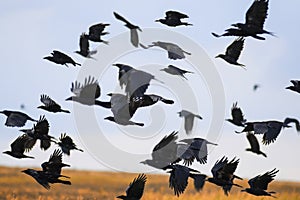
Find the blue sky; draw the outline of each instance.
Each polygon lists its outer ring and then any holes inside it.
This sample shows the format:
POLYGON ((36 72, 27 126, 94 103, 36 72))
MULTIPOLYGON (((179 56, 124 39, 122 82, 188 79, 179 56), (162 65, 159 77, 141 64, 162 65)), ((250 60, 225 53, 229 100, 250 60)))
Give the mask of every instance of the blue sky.
MULTIPOLYGON (((148 43, 147 31, 154 28, 175 32, 185 36, 204 49, 218 73, 225 93, 225 114, 225 118, 230 117, 230 109, 233 102, 238 101, 248 121, 263 120, 282 120, 286 117, 300 117, 298 103, 300 96, 284 89, 291 79, 298 79, 300 72, 298 68, 298 49, 300 42, 298 38, 299 28, 298 23, 300 2, 296 1, 289 2, 271 1, 269 5, 269 14, 264 28, 275 33, 278 37, 266 36, 266 41, 258 41, 248 37, 239 61, 247 66, 247 71, 229 65, 222 60, 213 58, 218 54, 224 52, 226 48, 234 39, 233 37, 216 39, 210 32, 222 33, 232 23, 244 21, 244 14, 253 1, 239 1, 235 0, 221 1, 214 0, 203 3, 175 1, 153 1, 149 2, 133 1, 111 1, 104 3, 97 1, 74 2, 68 1, 43 1, 0 1, 1 46, 0 50, 2 71, 1 76, 1 109, 20 110, 20 103, 26 106, 23 111, 35 118, 45 114, 50 123, 50 134, 58 137, 61 132, 68 132, 86 153, 75 152, 69 157, 65 157, 65 162, 71 164, 76 169, 111 170, 97 161, 93 147, 89 147, 78 127, 72 103, 63 101, 72 94, 69 89, 72 83, 84 69, 106 70, 99 82, 102 88, 102 94, 110 92, 117 87, 117 70, 101 65, 107 48, 102 44, 91 44, 92 48, 98 48, 97 62, 87 61, 73 52, 78 49, 78 40, 81 33, 87 31, 89 26, 98 22, 111 23, 107 30, 111 33, 103 38, 114 44, 116 38, 125 38, 130 35, 124 24, 113 17, 114 10, 145 30, 140 35, 141 40, 148 43), (189 27, 170 28, 153 21, 163 17, 166 10, 177 10, 190 15, 188 21, 195 26, 189 27), (81 68, 59 66, 41 59, 55 49, 60 50, 68 54, 77 61, 85 64, 81 68), (72 115, 46 113, 35 108, 40 105, 39 98, 45 92, 64 107, 71 110, 72 115), (262 86, 255 94, 251 87, 257 82, 262 86)), ((244 151, 248 144, 244 135, 236 135, 233 130, 240 130, 225 121, 217 138, 218 147, 210 151, 208 165, 202 166, 197 164, 193 166, 202 172, 210 175, 210 169, 216 160, 225 155, 230 159, 236 156, 241 159, 237 174, 243 177, 250 177, 275 167, 280 170, 277 177, 284 180, 300 180, 296 175, 300 165, 299 159, 294 159, 300 152, 298 136, 294 128, 282 131, 275 143, 260 148, 269 155, 267 159, 244 151)), ((153 87, 149 87, 149 93, 156 93, 178 100, 174 106, 158 105, 137 114, 133 119, 146 122, 146 126, 164 126, 153 138, 145 131, 146 136, 138 142, 122 132, 110 122, 103 122, 103 118, 110 115, 110 111, 99 108, 94 109, 81 107, 95 113, 98 125, 102 128, 105 138, 114 146, 133 154, 139 153, 144 154, 150 153, 156 142, 165 135, 180 128, 180 134, 184 136, 182 121, 176 114, 181 108, 193 109, 181 101, 182 97, 171 92, 177 91, 167 84, 163 87, 153 81, 153 87), (159 124, 156 113, 164 113, 165 124, 159 124)), ((173 79, 168 75, 157 72, 160 65, 174 64, 190 70, 196 69, 184 61, 171 61, 166 58, 166 53, 158 50, 137 50, 130 46, 129 39, 121 44, 131 48, 125 54, 107 62, 125 62, 133 66, 144 66, 146 72, 149 64, 157 64, 150 71, 166 82, 175 80, 181 88, 190 86, 191 90, 200 101, 196 102, 199 113, 205 119, 196 122, 194 136, 205 137, 216 133, 208 133, 214 106, 210 98, 211 92, 203 74, 188 75, 189 82, 173 79)), ((14 166, 37 166, 48 158, 55 148, 54 144, 49 151, 42 152, 37 148, 27 154, 36 156, 36 160, 16 160, 6 155, 0 154, 0 164, 14 166)), ((1 135, 0 146, 2 151, 9 149, 9 144, 19 135, 18 128, 9 128, 4 126, 5 116, 0 116, 3 126, 0 126, 1 135)), ((114 166, 112 170, 130 171, 135 170, 151 170, 134 162, 126 166, 118 167, 114 166)), ((95 130, 87 130, 93 138, 98 136, 95 130)), ((99 147, 100 153, 111 155, 108 151, 99 147)), ((132 129, 142 135, 144 129, 132 129)), ((104 94, 101 100, 109 100, 104 94)), ((30 128, 32 124, 27 122, 26 127, 30 128)), ((189 45, 182 44, 189 51, 189 45)), ((174 43, 183 42, 179 40, 174 43)))

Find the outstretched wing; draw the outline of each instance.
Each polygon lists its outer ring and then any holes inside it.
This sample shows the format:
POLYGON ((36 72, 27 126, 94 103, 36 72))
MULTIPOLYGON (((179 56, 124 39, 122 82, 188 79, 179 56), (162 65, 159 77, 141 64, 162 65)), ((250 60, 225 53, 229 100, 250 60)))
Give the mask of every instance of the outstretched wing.
POLYGON ((133 182, 131 182, 127 190, 126 191, 127 197, 134 199, 134 198, 139 199, 142 197, 145 185, 147 178, 145 174, 139 174, 138 177, 133 180, 133 182))
POLYGON ((40 100, 46 107, 53 106, 58 106, 58 104, 47 95, 43 94, 42 94, 40 98, 40 100))
POLYGON ((179 19, 177 18, 181 19, 182 17, 182 19, 184 18, 188 18, 188 15, 181 13, 177 11, 168 11, 164 14, 166 14, 166 18, 173 18, 171 19, 175 18, 179 19))
POLYGON ((178 132, 173 131, 170 135, 166 136, 154 147, 153 151, 157 151, 163 148, 172 142, 176 142, 174 141, 178 139, 178 132))
POLYGON ((251 188, 258 189, 267 190, 268 186, 269 183, 274 180, 274 178, 279 171, 278 169, 277 171, 275 167, 273 170, 265 173, 266 174, 260 175, 259 175, 249 180, 248 182, 251 188))
POLYGON ((226 55, 227 55, 234 59, 234 60, 238 60, 239 57, 243 48, 244 44, 244 39, 243 37, 239 37, 239 38, 235 40, 232 44, 227 47, 226 51, 226 55))
POLYGON ((237 102, 235 103, 234 103, 231 109, 231 114, 234 122, 235 121, 242 122, 246 122, 246 119, 245 121, 244 116, 241 109, 237 106, 237 102))
POLYGON ((266 18, 267 16, 268 6, 269 0, 255 0, 251 6, 248 10, 246 14, 246 24, 249 25, 255 26, 262 29, 266 18))

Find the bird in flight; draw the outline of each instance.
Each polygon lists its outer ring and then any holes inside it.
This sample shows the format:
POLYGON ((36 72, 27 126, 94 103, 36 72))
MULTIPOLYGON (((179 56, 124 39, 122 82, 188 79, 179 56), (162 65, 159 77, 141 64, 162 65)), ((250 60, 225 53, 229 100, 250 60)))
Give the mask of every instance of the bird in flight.
POLYGON ((300 81, 298 80, 291 80, 290 82, 294 85, 286 87, 286 89, 288 89, 295 92, 300 93, 300 81))
POLYGON ((36 122, 38 121, 32 118, 26 114, 22 112, 17 111, 3 110, 4 111, 0 111, 0 113, 1 113, 7 116, 7 118, 5 124, 6 126, 11 127, 22 127, 26 124, 27 120, 33 121, 36 122))
POLYGON ((202 120, 202 117, 199 115, 192 113, 191 112, 186 110, 183 110, 179 112, 178 111, 179 117, 183 117, 184 119, 184 127, 187 135, 191 134, 192 128, 193 130, 194 119, 195 117, 202 120))
POLYGON ((59 142, 55 142, 61 147, 62 152, 67 155, 70 156, 70 150, 77 150, 83 152, 83 150, 78 148, 77 147, 75 143, 73 142, 72 138, 65 133, 62 133, 59 139, 59 142))
POLYGON ((193 72, 184 70, 177 67, 173 65, 168 65, 168 67, 166 68, 161 69, 160 71, 165 71, 165 72, 170 74, 173 75, 177 75, 182 77, 187 80, 187 79, 184 75, 187 73, 195 73, 193 72))
POLYGON ((246 122, 246 118, 245 120, 244 115, 241 109, 237 106, 237 102, 233 103, 233 105, 231 109, 231 113, 232 119, 227 119, 225 120, 237 126, 241 126, 244 127, 246 122))
POLYGON ((127 20, 123 17, 117 13, 115 12, 113 12, 114 15, 116 19, 117 19, 125 23, 125 25, 123 25, 130 29, 130 38, 131 42, 134 47, 138 47, 139 43, 139 39, 137 30, 141 31, 142 32, 141 28, 139 26, 135 25, 134 25, 127 20))
POLYGON ((275 194, 277 192, 271 191, 266 191, 268 188, 268 184, 274 180, 274 178, 279 171, 275 168, 272 170, 267 172, 262 175, 257 175, 256 177, 252 178, 248 181, 250 188, 247 188, 243 190, 240 191, 245 192, 257 196, 270 196, 276 198, 276 197, 271 194, 275 194))
POLYGON ((273 33, 268 31, 264 30, 264 24, 267 17, 268 8, 269 0, 254 0, 254 1, 246 13, 245 22, 246 23, 236 23, 231 25, 235 28, 230 28, 226 30, 224 34, 220 35, 216 34, 217 33, 212 33, 215 37, 230 36, 239 36, 246 37, 250 36, 256 39, 261 40, 265 40, 265 38, 261 36, 258 35, 263 34, 268 34, 274 36, 275 36, 273 33))
POLYGON ((88 35, 86 33, 82 33, 80 36, 79 43, 80 50, 78 50, 74 52, 84 57, 88 58, 92 58, 95 59, 91 56, 97 53, 97 50, 90 51, 89 48, 89 44, 88 35))
POLYGON ((26 134, 22 134, 24 135, 18 137, 10 146, 11 146, 11 151, 6 151, 2 153, 7 154, 11 156, 19 159, 26 158, 31 158, 33 159, 35 157, 25 155, 24 152, 26 152, 30 150, 30 149, 26 147, 26 143, 30 140, 29 136, 26 135, 26 134))
POLYGON ((40 101, 45 105, 43 105, 36 107, 50 112, 51 112, 55 113, 60 112, 70 113, 70 111, 61 109, 61 106, 58 104, 47 95, 43 94, 42 94, 40 98, 40 101))
POLYGON ((180 59, 184 59, 185 58, 185 54, 190 55, 192 54, 188 52, 183 50, 183 49, 176 44, 171 43, 167 42, 164 42, 158 41, 156 42, 152 42, 152 44, 147 46, 140 44, 141 47, 145 49, 148 49, 155 46, 159 47, 167 51, 168 53, 168 58, 174 60, 180 59))
POLYGON ((237 39, 231 44, 227 47, 225 54, 220 54, 215 57, 216 58, 221 58, 230 64, 240 66, 246 70, 245 65, 238 63, 237 61, 240 55, 242 50, 243 50, 244 42, 244 38, 241 37, 237 39))
POLYGON ((99 98, 101 94, 101 89, 97 80, 93 77, 89 76, 90 77, 85 78, 84 84, 79 83, 81 82, 76 81, 72 83, 70 91, 76 96, 72 96, 66 99, 66 101, 74 101, 84 105, 92 106, 95 105, 101 106, 105 108, 110 108, 110 102, 103 102, 96 99, 99 98))
POLYGON ((57 64, 65 65, 66 67, 70 67, 66 64, 72 64, 74 66, 79 65, 77 66, 81 66, 81 64, 77 63, 69 56, 64 53, 61 52, 57 50, 53 50, 53 53, 52 51, 51 56, 47 56, 42 59, 44 59, 48 60, 57 64))
POLYGON ((182 22, 181 19, 188 18, 189 18, 188 15, 181 13, 177 11, 168 11, 164 14, 166 15, 164 19, 161 19, 155 20, 155 22, 159 22, 168 26, 173 27, 184 25, 185 26, 191 26, 193 25, 186 22, 182 22))
POLYGON ((108 41, 105 41, 101 39, 101 36, 108 34, 108 32, 104 32, 104 29, 111 24, 97 23, 99 24, 95 24, 89 27, 89 31, 87 36, 88 40, 95 42, 101 42, 105 44, 108 44, 108 41))
POLYGON ((147 181, 147 178, 145 174, 139 174, 137 178, 134 178, 134 179, 129 185, 126 191, 126 197, 125 195, 121 195, 116 197, 117 198, 125 200, 140 200, 142 198, 146 181, 147 181))
POLYGON ((255 153, 259 155, 264 155, 262 156, 267 157, 267 155, 263 152, 260 150, 260 146, 258 141, 256 137, 253 133, 249 132, 248 132, 246 136, 248 141, 250 144, 250 148, 246 148, 246 151, 249 151, 255 153))

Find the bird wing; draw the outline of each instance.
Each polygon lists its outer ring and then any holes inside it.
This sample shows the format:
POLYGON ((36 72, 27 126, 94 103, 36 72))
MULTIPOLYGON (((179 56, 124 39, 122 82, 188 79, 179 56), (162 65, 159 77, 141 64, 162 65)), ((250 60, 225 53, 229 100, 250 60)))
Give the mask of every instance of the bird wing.
POLYGON ((169 178, 169 187, 174 190, 174 194, 177 196, 178 196, 184 192, 188 184, 189 170, 190 169, 184 166, 177 165, 173 165, 173 169, 169 178))
POLYGON ((223 172, 226 178, 227 177, 231 177, 231 175, 233 175, 236 169, 238 164, 239 164, 239 159, 235 160, 237 158, 233 158, 230 162, 226 163, 223 168, 223 172))
POLYGON ((278 169, 277 171, 275 167, 272 171, 267 172, 262 175, 259 175, 249 180, 248 182, 251 188, 266 190, 267 190, 268 186, 269 183, 274 180, 274 178, 279 171, 278 169))
POLYGON ((205 164, 207 161, 208 150, 207 149, 207 141, 201 138, 194 139, 190 146, 191 151, 192 150, 195 157, 197 161, 201 164, 205 164))
POLYGON ((271 121, 267 123, 268 127, 268 131, 263 135, 263 144, 267 145, 274 142, 277 138, 280 133, 280 132, 282 128, 282 124, 284 123, 275 121, 271 121))
POLYGON ((154 148, 153 151, 157 151, 167 146, 168 145, 172 142, 174 142, 175 144, 175 142, 178 138, 178 132, 173 131, 170 135, 166 136, 162 139, 161 140, 154 148))
POLYGON ((212 173, 214 178, 217 179, 219 178, 218 175, 221 171, 227 162, 228 162, 228 158, 224 156, 223 156, 221 160, 217 160, 215 164, 211 170, 212 173))
POLYGON ((113 94, 111 98, 111 110, 113 113, 114 117, 116 121, 126 121, 130 120, 134 113, 130 109, 130 107, 126 96, 121 94, 113 94))
POLYGON ((190 174, 190 177, 194 179, 194 186, 197 191, 201 191, 204 186, 205 182, 205 180, 207 176, 203 174, 190 174))
POLYGON ((268 126, 267 122, 254 122, 253 124, 253 128, 254 134, 265 134, 268 130, 268 126))
POLYGON ((138 47, 139 45, 139 39, 137 29, 130 29, 130 39, 133 46, 138 47))
POLYGON ((166 14, 166 18, 174 18, 178 19, 185 18, 190 18, 185 14, 181 13, 177 11, 168 11, 164 14, 166 14))
POLYGON ((97 80, 93 77, 89 76, 88 78, 85 78, 85 81, 83 85, 81 86, 76 80, 74 84, 72 83, 71 91, 77 96, 81 98, 93 99, 97 99, 101 94, 101 90, 97 80))
POLYGON ((116 19, 117 19, 124 22, 125 24, 130 26, 134 26, 134 25, 130 23, 130 22, 120 15, 118 13, 114 12, 113 13, 114 15, 116 19))
POLYGON ((292 80, 290 81, 295 87, 299 87, 300 85, 300 81, 298 80, 292 80))
POLYGON ((259 142, 258 141, 255 135, 249 132, 248 132, 246 136, 248 141, 249 141, 251 148, 252 149, 257 152, 260 150, 259 142))
POLYGON ((187 134, 190 134, 193 128, 194 120, 194 116, 192 115, 187 115, 189 116, 185 116, 184 119, 184 124, 185 130, 187 134))
POLYGON ((181 59, 185 58, 185 56, 182 49, 178 46, 174 44, 171 44, 173 45, 167 47, 168 55, 169 58, 172 59, 176 60, 177 59, 181 59))
POLYGON ((237 39, 231 44, 227 47, 226 51, 226 55, 227 55, 234 59, 235 61, 238 60, 238 59, 240 55, 244 45, 244 40, 246 40, 242 37, 240 37, 237 39))
POLYGON ((246 122, 246 119, 245 121, 244 116, 241 109, 238 107, 237 108, 237 103, 238 102, 234 103, 231 109, 231 114, 234 121, 245 122, 246 122))
POLYGON ((188 73, 192 73, 192 72, 185 70, 179 68, 173 65, 168 65, 168 69, 169 68, 177 72, 178 73, 179 72, 181 74, 188 73))
POLYGON ((178 144, 177 147, 177 158, 183 159, 184 160, 183 163, 184 165, 188 166, 192 165, 193 161, 194 163, 195 157, 193 151, 191 150, 187 144, 178 144))
POLYGON ((67 135, 65 134, 67 133, 62 133, 59 139, 65 146, 71 146, 75 145, 73 142, 72 138, 67 135))
POLYGON ((85 53, 86 54, 90 53, 89 52, 89 46, 88 35, 84 33, 82 33, 80 37, 79 45, 80 47, 80 51, 85 53))
POLYGON ((152 74, 139 70, 133 70, 135 69, 128 71, 128 81, 126 86, 125 91, 128 95, 130 98, 137 97, 142 97, 148 88, 150 84, 150 81, 155 78, 154 77, 152 74))
POLYGON ((106 26, 109 26, 109 24, 98 23, 98 24, 93 25, 89 27, 89 35, 99 35, 100 38, 100 35, 104 30, 106 26))
POLYGON ((133 180, 133 182, 131 182, 127 190, 126 191, 127 197, 132 198, 140 199, 142 197, 145 185, 147 178, 145 174, 139 174, 138 177, 133 180))
POLYGON ((42 94, 40 98, 40 100, 46 107, 53 106, 58 106, 58 104, 47 95, 43 94, 42 94))
POLYGON ((54 154, 51 154, 48 162, 57 163, 57 164, 62 163, 62 151, 61 151, 57 149, 55 149, 53 153, 54 154))
POLYGON ((15 127, 15 126, 17 127, 21 127, 25 125, 27 120, 27 119, 26 115, 19 114, 18 112, 12 112, 7 118, 5 124, 6 126, 15 127))
POLYGON ((266 18, 267 16, 268 6, 269 0, 255 0, 246 13, 246 24, 248 25, 252 25, 262 29, 266 18))
POLYGON ((25 150, 25 144, 28 139, 28 136, 25 134, 24 134, 20 136, 15 140, 14 141, 10 146, 11 146, 11 151, 14 152, 22 153, 23 154, 25 150))
POLYGON ((34 133, 40 135, 48 135, 49 129, 49 123, 47 119, 46 119, 44 115, 42 116, 40 116, 40 118, 38 122, 34 125, 34 133))

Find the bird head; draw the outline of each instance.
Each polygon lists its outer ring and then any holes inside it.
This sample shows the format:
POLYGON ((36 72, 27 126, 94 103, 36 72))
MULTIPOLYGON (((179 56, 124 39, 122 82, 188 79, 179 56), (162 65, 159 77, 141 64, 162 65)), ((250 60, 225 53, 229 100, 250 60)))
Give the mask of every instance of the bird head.
POLYGON ((42 109, 46 107, 44 106, 40 105, 42 106, 40 106, 36 107, 42 109))
POLYGON ((105 116, 104 120, 115 121, 114 117, 110 116, 106 117, 105 116))
POLYGON ((10 111, 4 110, 2 111, 0 111, 0 113, 1 113, 7 116, 10 114, 10 111))
POLYGON ((9 151, 5 151, 1 153, 11 155, 11 152, 9 151))
POLYGON ((244 24, 240 23, 234 23, 236 24, 231 24, 231 26, 236 27, 240 27, 244 24))
POLYGON ((220 55, 215 56, 215 58, 221 58, 225 56, 222 54, 218 54, 220 55))
POLYGON ((126 196, 122 195, 115 197, 121 199, 126 199, 126 196))
POLYGON ((162 68, 164 69, 160 69, 160 71, 166 71, 166 68, 162 68))
POLYGON ((72 97, 68 97, 68 98, 64 100, 66 101, 72 101, 73 100, 72 97))
POLYGON ((47 56, 42 58, 50 61, 54 58, 51 56, 47 56))
POLYGON ((164 20, 162 19, 159 19, 155 20, 155 22, 162 22, 164 20))

